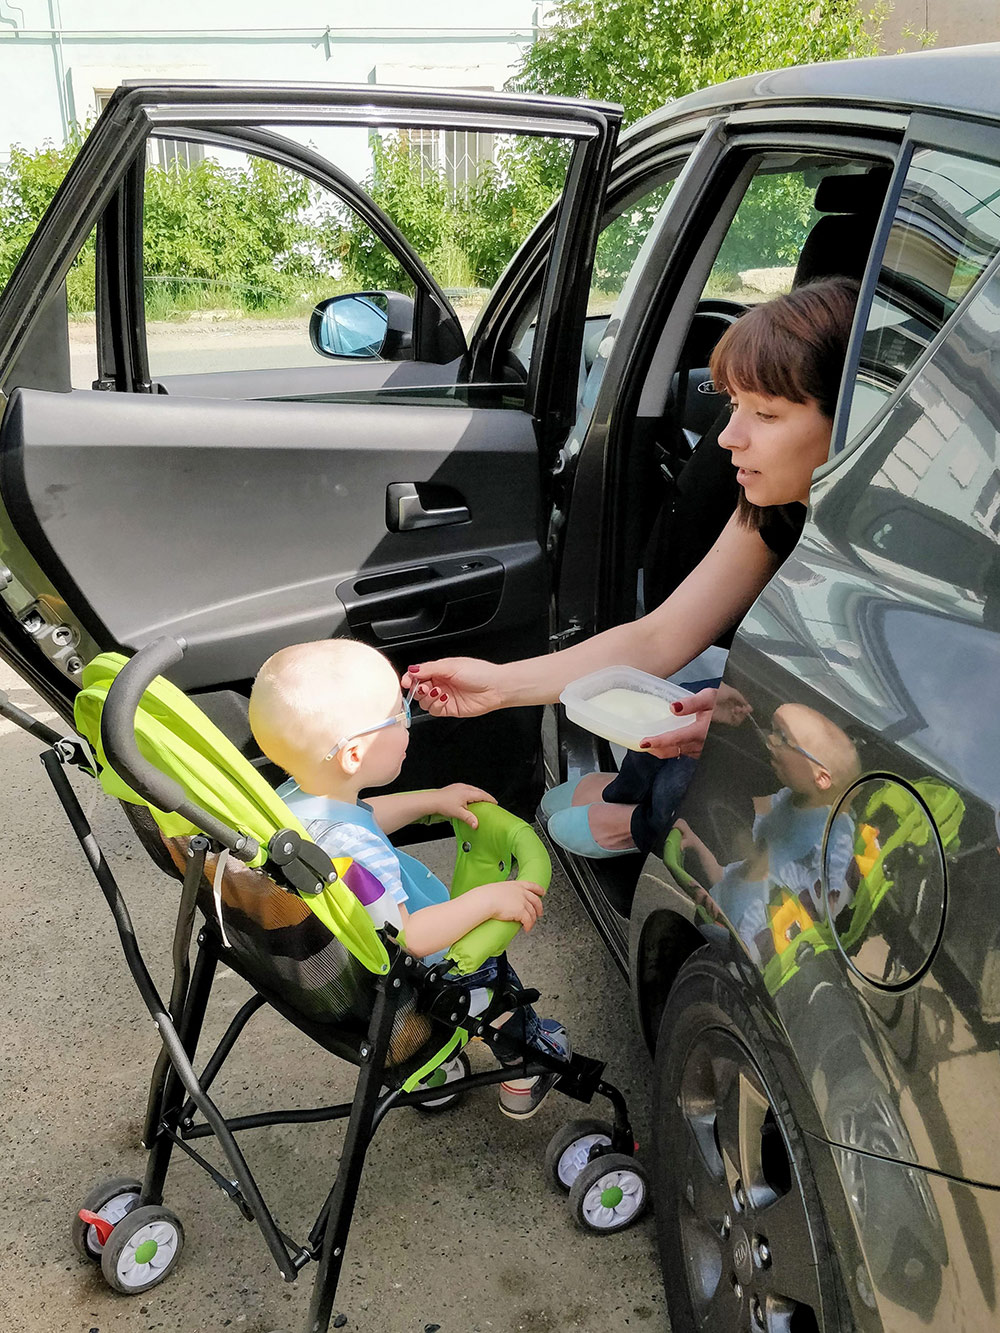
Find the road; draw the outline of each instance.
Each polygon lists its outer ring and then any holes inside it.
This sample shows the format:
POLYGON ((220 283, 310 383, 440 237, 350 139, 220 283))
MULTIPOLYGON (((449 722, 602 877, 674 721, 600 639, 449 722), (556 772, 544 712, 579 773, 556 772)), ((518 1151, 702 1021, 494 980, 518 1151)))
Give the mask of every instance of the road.
MULTIPOLYGON (((0 762, 4 774, 2 934, 3 1039, 0 1051, 4 1272, 0 1310, 3 1333, 195 1333, 226 1328, 252 1333, 304 1327, 312 1272, 287 1287, 271 1264, 259 1234, 191 1162, 174 1159, 164 1201, 182 1218, 187 1242, 179 1268, 163 1285, 140 1297, 118 1297, 70 1247, 69 1222, 90 1183, 113 1174, 143 1174, 139 1134, 156 1035, 126 969, 108 911, 38 762, 38 743, 0 719, 0 762)), ((546 1142, 559 1125, 587 1110, 554 1093, 532 1121, 518 1125, 498 1114, 492 1089, 480 1089, 456 1110, 432 1119, 402 1109, 387 1117, 369 1155, 337 1305, 352 1333, 565 1333, 663 1333, 666 1323, 651 1217, 622 1235, 600 1238, 577 1230, 562 1196, 545 1182, 542 1166, 546 1142)), ((608 1075, 631 1099, 639 1143, 646 1143, 649 1061, 635 1030, 625 986, 566 882, 556 877, 538 931, 515 942, 511 957, 525 982, 543 988, 542 1012, 563 1018, 579 1050, 608 1059, 608 1075)), ((268 1010, 256 1018, 215 1089, 222 1107, 232 1111, 335 1102, 349 1097, 349 1071, 268 1010)), ((342 1126, 282 1126, 243 1135, 243 1147, 281 1224, 299 1236, 307 1230, 335 1172, 342 1126)), ((147 862, 116 803, 101 795, 91 820, 123 887, 157 983, 164 992, 177 887, 147 862)), ((224 972, 216 989, 225 1011, 210 1014, 209 1035, 216 1035, 249 991, 235 975, 224 972)), ((0 663, 0 684, 22 708, 47 716, 30 691, 0 663)), ((439 870, 447 843, 415 849, 439 870)), ((473 1064, 485 1065, 487 1054, 477 1046, 473 1064)))

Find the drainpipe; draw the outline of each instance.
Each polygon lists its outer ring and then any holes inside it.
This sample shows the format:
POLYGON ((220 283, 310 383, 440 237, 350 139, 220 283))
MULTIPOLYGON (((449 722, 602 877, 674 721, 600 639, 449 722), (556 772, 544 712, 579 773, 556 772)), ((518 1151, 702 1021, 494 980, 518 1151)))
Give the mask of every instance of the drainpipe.
POLYGON ((62 24, 59 12, 58 0, 48 0, 48 7, 50 22, 55 39, 52 50, 57 88, 57 95, 62 127, 62 134, 64 142, 69 138, 70 118, 67 102, 64 56, 62 38, 62 24))

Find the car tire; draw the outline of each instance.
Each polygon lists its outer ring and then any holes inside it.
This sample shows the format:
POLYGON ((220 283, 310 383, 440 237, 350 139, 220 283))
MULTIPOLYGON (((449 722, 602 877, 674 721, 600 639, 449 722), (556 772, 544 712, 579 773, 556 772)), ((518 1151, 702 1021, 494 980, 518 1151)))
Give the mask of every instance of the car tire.
POLYGON ((681 967, 663 1013, 654 1059, 653 1184, 659 1248, 672 1333, 721 1333, 801 1327, 821 1333, 850 1333, 853 1323, 821 1202, 800 1131, 768 1049, 774 1045, 773 1029, 766 1041, 745 1000, 746 990, 704 947, 681 967))

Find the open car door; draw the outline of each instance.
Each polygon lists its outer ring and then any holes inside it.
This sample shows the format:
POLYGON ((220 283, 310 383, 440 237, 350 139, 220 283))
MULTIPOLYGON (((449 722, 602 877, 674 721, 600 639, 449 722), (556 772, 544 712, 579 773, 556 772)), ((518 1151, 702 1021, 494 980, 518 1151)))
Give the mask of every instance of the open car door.
MULTIPOLYGON (((261 662, 280 645, 347 634, 383 649, 397 665, 457 652, 508 660, 545 651, 549 624, 542 460, 553 457, 575 414, 583 325, 597 223, 620 117, 613 106, 514 95, 324 86, 197 84, 128 86, 117 92, 81 150, 0 300, 0 382, 8 399, 0 433, 1 653, 67 717, 83 664, 99 649, 138 647, 164 632, 187 640, 187 654, 175 678, 238 731, 242 700, 261 662), (314 355, 307 364, 157 366, 143 283, 143 201, 151 143, 165 138, 222 154, 240 152, 304 176, 361 215, 409 283, 411 294, 365 293, 361 318, 386 320, 392 338, 348 358, 314 355), (549 136, 568 145, 566 177, 543 262, 538 315, 525 342, 524 313, 501 300, 486 304, 469 345, 445 293, 407 239, 331 156, 339 134, 362 132, 549 136), (88 388, 72 388, 64 301, 66 273, 97 226, 96 375, 88 388)), ((533 709, 467 722, 416 726, 402 782, 412 787, 459 779, 481 783, 511 808, 526 810, 534 799, 539 731, 533 709)), ((315 327, 313 348, 330 350, 315 327)))

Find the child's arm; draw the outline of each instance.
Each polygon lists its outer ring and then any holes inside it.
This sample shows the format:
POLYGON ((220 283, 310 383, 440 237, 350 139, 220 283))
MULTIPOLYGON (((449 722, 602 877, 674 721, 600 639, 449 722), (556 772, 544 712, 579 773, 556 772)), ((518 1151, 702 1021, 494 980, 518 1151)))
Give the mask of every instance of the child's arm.
POLYGON ((701 863, 705 876, 713 887, 720 881, 724 873, 724 869, 701 838, 694 834, 684 819, 678 819, 673 826, 681 831, 681 847, 685 850, 692 849, 701 863))
POLYGON ((401 904, 400 911, 408 951, 419 957, 425 957, 448 948, 475 927, 488 920, 516 921, 528 932, 543 914, 542 898, 544 891, 538 884, 524 880, 511 880, 483 885, 469 890, 454 899, 425 907, 409 914, 401 904))
POLYGON ((477 825, 476 817, 467 810, 468 803, 480 801, 496 803, 495 797, 477 787, 460 783, 455 783, 443 788, 367 798, 378 824, 387 835, 430 814, 440 814, 448 818, 459 818, 475 829, 477 825))

